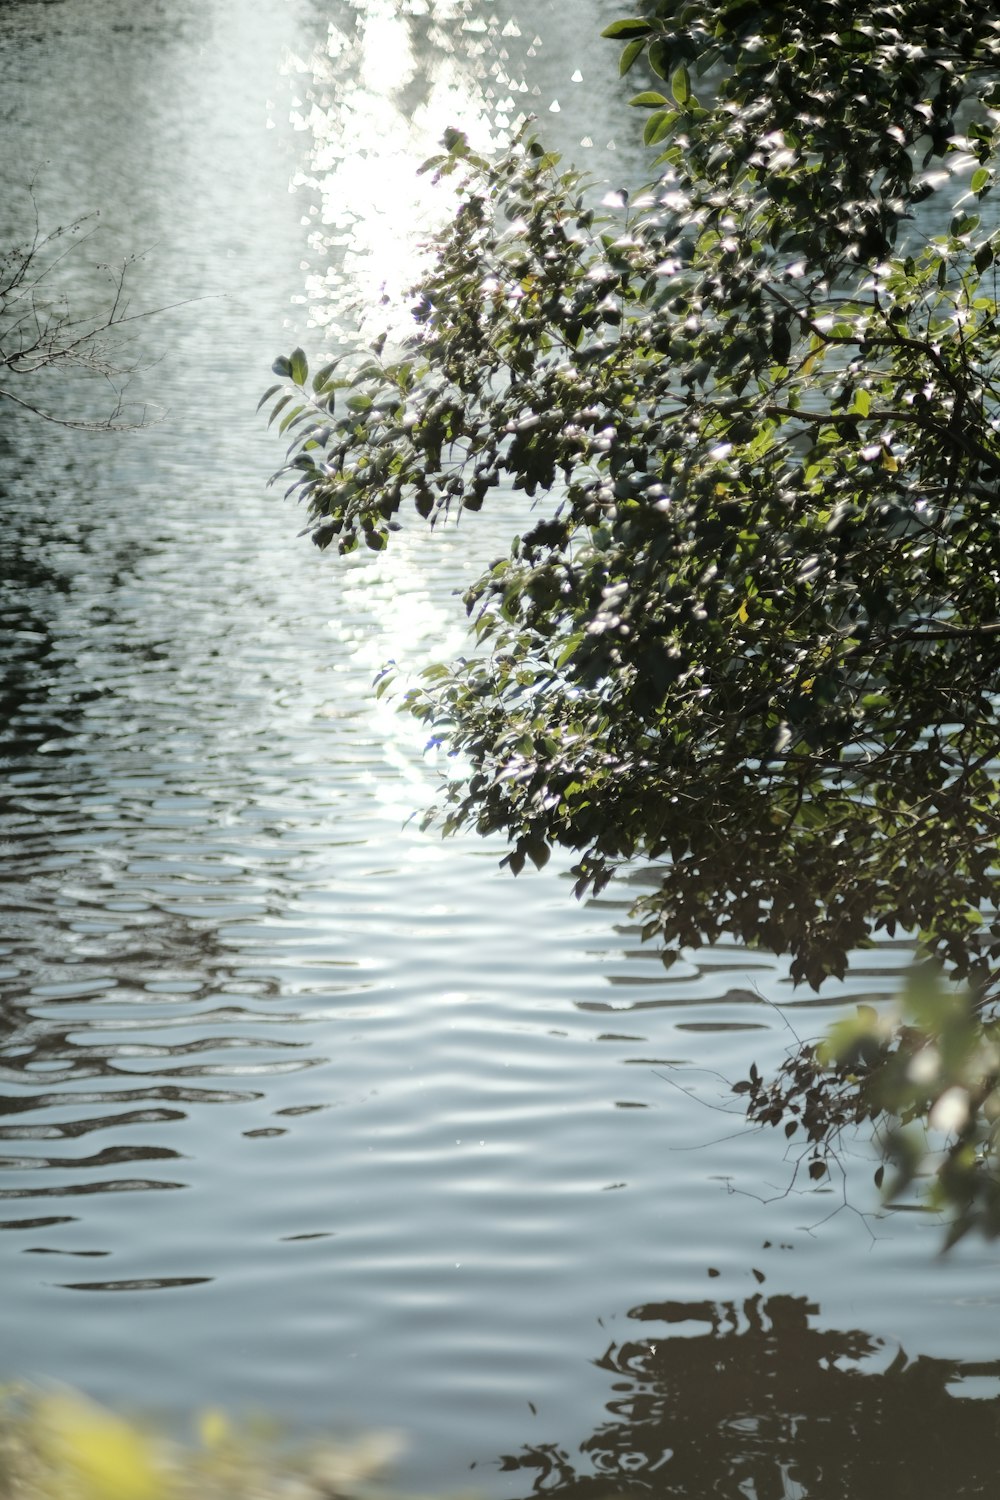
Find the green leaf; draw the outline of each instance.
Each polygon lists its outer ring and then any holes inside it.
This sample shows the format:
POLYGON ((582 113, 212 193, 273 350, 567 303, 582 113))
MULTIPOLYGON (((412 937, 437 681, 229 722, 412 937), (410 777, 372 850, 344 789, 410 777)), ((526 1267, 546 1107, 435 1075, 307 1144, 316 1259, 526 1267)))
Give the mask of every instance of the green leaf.
POLYGON ((290 376, 293 382, 300 387, 304 385, 308 374, 308 365, 306 356, 302 348, 296 348, 290 357, 290 376))
POLYGON ((447 151, 454 156, 463 157, 468 154, 469 146, 467 135, 462 131, 454 127, 447 127, 442 138, 442 143, 447 151))
POLYGON ((301 404, 286 414, 279 427, 279 435, 284 434, 297 418, 302 415, 305 409, 301 404))
POLYGON ((650 23, 637 18, 623 18, 613 22, 600 33, 602 37, 614 39, 624 37, 646 37, 654 31, 654 27, 650 23))
POLYGON ((622 52, 619 64, 619 76, 623 77, 629 72, 636 60, 642 52, 645 45, 645 38, 639 38, 628 43, 622 52))
POLYGON ((646 90, 636 95, 629 101, 631 106, 653 107, 657 108, 668 104, 667 98, 658 92, 646 90))
POLYGON ((677 118, 677 112, 672 110, 659 111, 651 115, 646 122, 643 133, 643 140, 646 145, 657 144, 667 136, 677 118))
POLYGON ((325 365, 314 375, 312 383, 313 391, 318 394, 321 392, 340 363, 339 358, 325 365))
POLYGON ((545 867, 549 860, 551 851, 543 839, 529 843, 526 852, 534 865, 539 870, 545 867))
POLYGON ((991 182, 991 173, 986 167, 980 167, 973 174, 970 183, 970 188, 973 194, 980 195, 991 182))
POLYGON ((648 44, 648 62, 653 73, 660 78, 666 80, 669 75, 670 55, 666 42, 661 38, 656 38, 648 44))
POLYGON ((257 405, 256 410, 258 413, 266 401, 270 399, 281 387, 279 383, 271 386, 265 391, 257 405))
POLYGON ((685 108, 691 99, 690 77, 687 68, 682 65, 675 70, 671 79, 671 91, 676 102, 681 108, 685 108))
POLYGON ((954 216, 950 226, 950 233, 958 239, 971 233, 980 225, 980 215, 961 212, 954 216))
POLYGON ((274 362, 272 366, 272 372, 283 378, 290 378, 292 369, 291 362, 287 357, 279 356, 274 362))
POLYGON ((424 175, 439 168, 449 160, 448 155, 438 153, 424 161, 416 168, 416 176, 424 175))
POLYGON ((289 403, 293 399, 290 393, 283 396, 275 405, 268 422, 269 428, 279 414, 289 403))
POLYGON ((576 632, 569 640, 559 653, 556 659, 556 664, 557 668, 563 667, 575 654, 585 637, 583 632, 576 632))

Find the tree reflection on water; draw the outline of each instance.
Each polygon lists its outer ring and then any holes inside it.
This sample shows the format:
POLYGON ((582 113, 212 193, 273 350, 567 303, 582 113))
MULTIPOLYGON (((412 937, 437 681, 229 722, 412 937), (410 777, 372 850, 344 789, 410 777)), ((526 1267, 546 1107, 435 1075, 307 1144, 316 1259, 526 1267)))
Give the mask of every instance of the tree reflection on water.
POLYGON ((533 1492, 570 1500, 608 1496, 746 1496, 748 1500, 797 1500, 804 1496, 835 1500, 926 1500, 995 1493, 1000 1409, 1000 1360, 978 1365, 895 1352, 862 1330, 838 1331, 811 1326, 820 1309, 803 1297, 775 1295, 742 1303, 667 1302, 637 1307, 628 1316, 658 1329, 634 1341, 612 1344, 596 1364, 612 1376, 614 1396, 606 1405, 611 1418, 582 1443, 578 1459, 556 1445, 531 1446, 502 1460, 503 1469, 534 1472, 533 1492), (990 1391, 982 1400, 962 1395, 958 1383, 977 1377, 990 1391))

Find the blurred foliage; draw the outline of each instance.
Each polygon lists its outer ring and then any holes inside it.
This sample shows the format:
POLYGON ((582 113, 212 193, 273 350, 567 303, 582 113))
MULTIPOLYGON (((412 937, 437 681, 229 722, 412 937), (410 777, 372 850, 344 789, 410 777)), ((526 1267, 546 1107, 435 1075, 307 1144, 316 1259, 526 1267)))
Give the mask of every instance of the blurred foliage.
POLYGON ((0 1393, 0 1500, 280 1500, 367 1500, 385 1493, 376 1480, 398 1449, 392 1436, 374 1435, 353 1442, 331 1443, 305 1450, 280 1444, 275 1430, 264 1425, 235 1427, 219 1412, 207 1412, 200 1418, 200 1447, 184 1448, 148 1428, 122 1419, 72 1391, 42 1393, 12 1388, 0 1393))
POLYGON ((840 1019, 821 1042, 796 1046, 773 1079, 764 1079, 754 1065, 748 1079, 735 1084, 735 1091, 746 1096, 750 1120, 784 1129, 794 1163, 792 1185, 801 1170, 813 1181, 824 1181, 839 1158, 844 1135, 869 1121, 888 1164, 878 1165, 873 1176, 887 1203, 899 1202, 917 1182, 924 1187, 925 1206, 949 1215, 948 1247, 973 1229, 992 1239, 1000 1234, 1000 1021, 969 993, 945 988, 934 971, 914 969, 901 1004, 881 1011, 870 1005, 859 1005, 854 1016, 840 1019))
MULTIPOLYGON (((672 953, 726 936, 790 955, 792 980, 817 986, 880 933, 913 933, 983 1018, 1000 959, 996 864, 1000 839, 1000 530, 995 522, 1000 463, 1000 350, 992 200, 1000 125, 1000 21, 992 4, 883 3, 650 0, 604 32, 622 46, 620 73, 645 73, 633 103, 655 157, 649 189, 596 199, 585 180, 528 136, 496 163, 475 156, 457 131, 426 169, 459 180, 459 211, 438 237, 413 303, 414 333, 401 350, 377 341, 311 373, 301 348, 274 365, 281 382, 262 398, 290 442, 287 469, 317 545, 382 550, 410 508, 432 524, 519 488, 538 501, 537 520, 465 594, 476 650, 428 669, 405 703, 472 772, 449 783, 439 811, 443 826, 506 834, 510 869, 544 864, 553 845, 573 851, 577 895, 599 891, 625 862, 651 860, 658 878, 638 902, 644 934, 672 953)), ((867 1113, 875 1098, 813 1052, 777 1086, 820 1090, 831 1106, 867 1113)), ((943 1174, 943 1193, 962 1213, 968 1184, 943 1174)), ((976 1227, 995 1232, 994 1210, 973 1215, 976 1227)), ((750 1092, 757 1119, 777 1108, 750 1092)))

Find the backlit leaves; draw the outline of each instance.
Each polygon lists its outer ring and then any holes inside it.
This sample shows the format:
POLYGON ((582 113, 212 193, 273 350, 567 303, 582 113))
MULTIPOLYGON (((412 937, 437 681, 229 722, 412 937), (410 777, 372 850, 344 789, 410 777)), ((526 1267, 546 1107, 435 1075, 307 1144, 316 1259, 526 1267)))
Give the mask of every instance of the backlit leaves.
MULTIPOLYGON (((728 937, 789 954, 792 979, 818 985, 881 932, 920 933, 925 949, 978 997, 988 996, 1000 951, 995 872, 1000 854, 1000 532, 995 523, 1000 467, 1000 340, 989 207, 995 155, 999 26, 991 6, 685 4, 656 0, 604 32, 623 45, 621 71, 649 65, 634 102, 653 153, 648 191, 603 197, 528 136, 495 164, 476 159, 455 133, 433 169, 461 181, 460 207, 413 299, 414 334, 401 350, 365 349, 308 381, 301 349, 274 365, 283 386, 270 414, 292 438, 287 473, 319 546, 384 548, 397 525, 478 510, 519 488, 539 504, 536 519, 465 596, 477 649, 414 686, 407 705, 471 770, 443 793, 442 826, 506 834, 514 873, 560 846, 573 852, 577 894, 599 891, 623 863, 645 858, 658 873, 637 904, 645 935, 675 951, 728 937)), ((833 1066, 816 1055, 794 1086, 816 1090, 817 1129, 833 1066)))

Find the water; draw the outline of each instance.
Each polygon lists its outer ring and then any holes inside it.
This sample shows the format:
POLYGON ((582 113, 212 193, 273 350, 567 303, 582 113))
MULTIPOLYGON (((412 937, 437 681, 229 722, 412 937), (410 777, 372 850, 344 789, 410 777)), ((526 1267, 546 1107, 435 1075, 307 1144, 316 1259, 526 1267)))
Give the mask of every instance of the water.
MULTIPOLYGON (((80 436, 0 408, 0 628, 3 632, 0 981, 0 1374, 62 1380, 181 1425, 205 1405, 274 1412, 298 1429, 400 1428, 408 1485, 517 1496, 541 1484, 696 1494, 807 1495, 985 1493, 997 1432, 997 1253, 972 1245, 938 1265, 939 1228, 910 1213, 876 1219, 868 1145, 848 1142, 850 1185, 801 1192, 777 1137, 743 1130, 722 1081, 778 1059, 796 1031, 814 1035, 844 1001, 893 993, 907 952, 886 944, 821 998, 792 994, 782 962, 721 947, 667 973, 636 941, 625 888, 580 908, 562 865, 513 880, 496 869, 501 849, 468 839, 441 844, 409 818, 432 800, 437 774, 416 728, 373 699, 370 680, 388 657, 411 669, 462 645, 456 589, 510 534, 513 498, 458 532, 403 535, 387 556, 334 563, 295 538, 296 514, 263 488, 281 448, 252 415, 275 353, 335 346, 357 298, 406 283, 414 265, 414 224, 434 209, 432 185, 412 173, 448 123, 495 142, 533 100, 547 138, 612 179, 641 170, 624 139, 604 2, 404 5, 272 0, 24 0, 0 8, 3 230, 23 224, 30 176, 47 223, 100 207, 101 235, 64 269, 75 298, 105 288, 92 262, 135 252, 133 305, 188 304, 134 327, 138 353, 156 357, 130 394, 165 409, 162 421, 138 434, 80 436)), ((70 382, 51 391, 99 415, 105 393, 70 382)))

